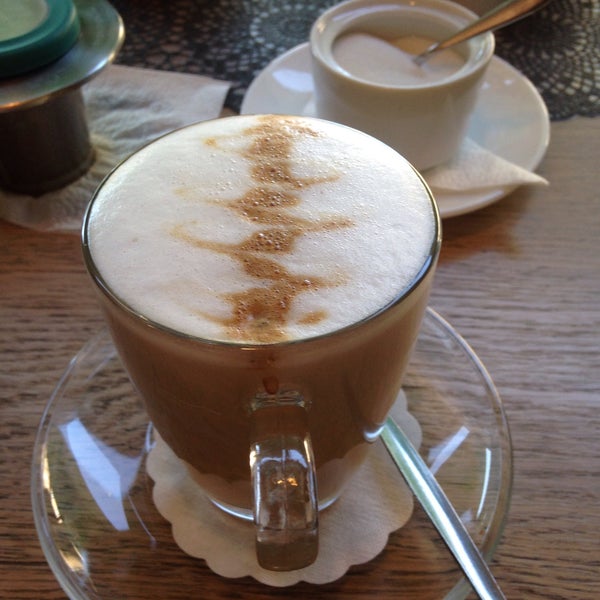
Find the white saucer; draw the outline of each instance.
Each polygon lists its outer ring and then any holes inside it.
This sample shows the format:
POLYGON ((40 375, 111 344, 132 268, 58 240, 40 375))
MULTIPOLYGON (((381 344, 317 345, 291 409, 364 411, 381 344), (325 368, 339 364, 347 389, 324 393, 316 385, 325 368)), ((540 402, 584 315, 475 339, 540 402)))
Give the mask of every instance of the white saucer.
MULTIPOLYGON (((550 124, 547 109, 541 97, 531 82, 518 71, 501 59, 494 57, 490 65, 468 129, 467 135, 485 149, 532 172, 538 166, 546 151, 549 141, 550 124)), ((247 90, 241 109, 241 114, 265 113, 310 115, 312 110, 313 84, 308 43, 303 43, 275 59, 257 76, 247 90)), ((500 199, 514 190, 514 186, 462 193, 437 192, 436 197, 442 218, 464 214, 484 207, 500 199)))

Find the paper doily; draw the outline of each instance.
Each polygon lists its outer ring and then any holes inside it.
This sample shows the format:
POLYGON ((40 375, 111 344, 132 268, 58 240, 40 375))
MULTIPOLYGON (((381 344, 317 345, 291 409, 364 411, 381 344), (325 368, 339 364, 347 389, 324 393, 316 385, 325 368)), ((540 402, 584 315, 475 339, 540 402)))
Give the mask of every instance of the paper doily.
MULTIPOLYGON (((316 562, 307 568, 289 572, 273 572, 261 568, 256 561, 253 524, 224 513, 213 504, 189 475, 185 466, 157 434, 155 444, 148 457, 147 472, 154 481, 153 499, 158 510, 172 525, 173 537, 181 549, 189 555, 203 559, 214 572, 224 577, 235 578, 249 575, 266 584, 279 587, 292 585, 301 580, 317 584, 324 584, 342 577, 350 566, 367 562, 379 554, 387 543, 389 534, 403 526, 411 516, 413 508, 413 496, 380 441, 374 444, 366 460, 334 505, 319 514, 320 548, 316 562)), ((390 413, 416 447, 420 446, 421 430, 415 418, 407 412, 405 395, 401 392, 390 413)))

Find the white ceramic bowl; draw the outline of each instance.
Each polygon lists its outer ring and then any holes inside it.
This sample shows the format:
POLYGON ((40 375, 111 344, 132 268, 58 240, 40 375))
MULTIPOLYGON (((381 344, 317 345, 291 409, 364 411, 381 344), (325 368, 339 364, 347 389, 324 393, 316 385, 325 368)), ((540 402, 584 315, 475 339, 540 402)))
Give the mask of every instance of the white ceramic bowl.
POLYGON ((348 125, 377 137, 400 152, 418 169, 423 170, 446 162, 455 154, 465 134, 468 120, 486 69, 494 53, 494 37, 490 32, 456 46, 456 51, 464 61, 462 66, 442 80, 415 84, 392 84, 378 83, 352 74, 337 62, 333 49, 335 42, 341 35, 351 32, 363 32, 383 37, 417 36, 440 40, 460 29, 477 17, 474 13, 460 5, 444 0, 348 0, 324 12, 313 25, 310 37, 316 112, 319 117, 348 125))

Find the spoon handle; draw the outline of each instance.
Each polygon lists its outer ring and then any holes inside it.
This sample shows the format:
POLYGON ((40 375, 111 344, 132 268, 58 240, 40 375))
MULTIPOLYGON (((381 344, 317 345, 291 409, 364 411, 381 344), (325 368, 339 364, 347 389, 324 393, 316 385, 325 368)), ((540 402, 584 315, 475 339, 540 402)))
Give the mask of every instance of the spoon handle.
POLYGON ((442 50, 469 39, 487 31, 492 31, 500 27, 514 22, 528 15, 538 9, 549 0, 507 0, 485 14, 478 19, 450 37, 429 47, 426 51, 416 57, 414 61, 418 64, 422 64, 430 54, 438 50, 442 50))
POLYGON ((433 475, 417 451, 402 431, 392 419, 388 417, 381 435, 385 446, 404 478, 458 562, 479 597, 483 600, 506 600, 504 595, 452 505, 433 475))

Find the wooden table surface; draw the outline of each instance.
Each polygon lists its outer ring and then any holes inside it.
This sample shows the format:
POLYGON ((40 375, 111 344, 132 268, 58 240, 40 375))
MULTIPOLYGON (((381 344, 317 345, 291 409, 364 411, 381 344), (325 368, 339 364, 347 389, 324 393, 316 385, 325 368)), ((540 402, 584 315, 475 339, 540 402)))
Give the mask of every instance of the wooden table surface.
MULTIPOLYGON (((508 522, 493 561, 493 570, 509 598, 597 599, 600 588, 600 333, 600 219, 597 141, 600 134, 600 120, 578 118, 552 124, 550 148, 539 170, 551 182, 548 188, 522 188, 495 204, 477 212, 445 221, 444 244, 431 303, 471 344, 489 370, 501 394, 511 428, 514 452, 514 488, 508 522)), ((0 222, 0 482, 0 597, 10 599, 65 598, 41 551, 31 513, 29 477, 34 436, 45 404, 69 360, 101 325, 101 317, 85 273, 77 236, 38 233, 0 222)), ((383 597, 403 597, 379 579, 354 589, 346 578, 324 588, 308 586, 284 594, 301 597, 367 597, 376 592, 383 597)), ((199 597, 265 597, 284 593, 247 580, 242 589, 214 575, 199 597)))
MULTIPOLYGON (((600 119, 577 118, 551 123, 551 145, 538 171, 550 181, 550 187, 522 188, 483 210, 444 221, 444 244, 430 304, 466 338, 488 369, 502 397, 512 435, 514 470, 512 501, 505 530, 492 561, 493 570, 508 598, 528 598, 597 600, 600 593, 600 183, 598 158, 600 119)), ((0 598, 10 600, 65 599, 65 595, 46 562, 35 530, 30 499, 30 468, 35 435, 44 407, 71 358, 102 325, 102 319, 83 265, 78 236, 35 232, 0 221, 0 598)), ((406 598, 394 583, 399 553, 390 552, 326 587, 303 584, 286 589, 270 588, 248 579, 233 581, 216 576, 201 564, 202 584, 195 598, 265 598, 272 597, 317 598, 406 598)), ((170 570, 174 586, 178 586, 177 569, 170 570)))

